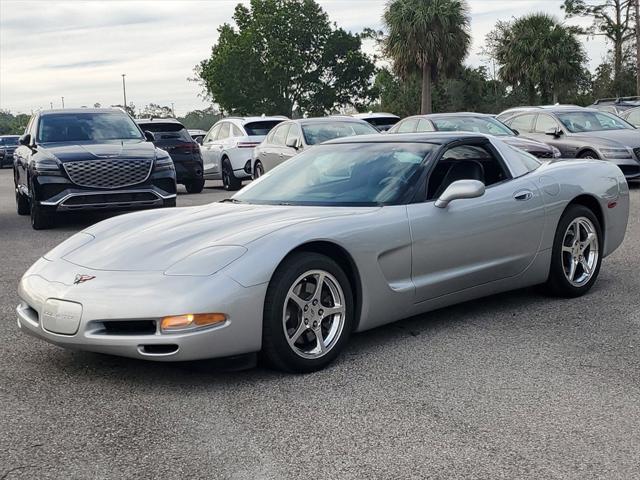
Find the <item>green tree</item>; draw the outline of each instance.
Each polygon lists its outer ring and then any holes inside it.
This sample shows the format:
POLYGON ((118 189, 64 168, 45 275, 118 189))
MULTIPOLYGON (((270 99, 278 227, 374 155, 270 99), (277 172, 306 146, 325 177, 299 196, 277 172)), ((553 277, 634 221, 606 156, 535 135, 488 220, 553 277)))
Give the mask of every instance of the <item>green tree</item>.
POLYGON ((188 112, 184 117, 179 117, 178 119, 187 129, 200 129, 208 131, 212 125, 218 121, 221 117, 221 113, 212 107, 202 110, 196 110, 188 112))
POLYGON ((371 79, 375 71, 374 63, 361 49, 361 37, 332 26, 327 15, 314 0, 251 0, 249 8, 241 4, 236 6, 233 18, 236 27, 226 24, 220 26, 218 43, 213 46, 210 58, 203 60, 195 69, 196 78, 201 82, 207 94, 225 113, 254 114, 266 113, 292 115, 294 110, 313 115, 322 115, 339 106, 346 105, 361 106, 370 101, 371 79))
MULTIPOLYGON (((622 83, 622 73, 625 61, 625 47, 635 38, 635 10, 636 0, 565 0, 562 7, 565 11, 567 18, 578 16, 591 18, 593 22, 588 28, 582 29, 581 33, 591 36, 598 35, 604 36, 613 44, 613 62, 614 88, 619 96, 622 83)), ((640 70, 640 63, 636 66, 640 70)), ((635 73, 640 76, 640 71, 635 73)))
POLYGON ((432 81, 438 78, 439 74, 446 74, 458 67, 467 54, 471 41, 469 29, 470 21, 467 4, 464 0, 393 0, 387 5, 383 18, 387 31, 387 35, 384 41, 384 51, 393 61, 396 72, 403 78, 419 73, 421 80, 421 113, 430 113, 432 109, 432 81))
POLYGON ((538 97, 544 102, 552 101, 556 104, 560 99, 561 92, 565 92, 577 83, 582 74, 586 58, 584 50, 573 28, 565 26, 549 15, 541 13, 524 16, 512 22, 498 22, 495 29, 487 37, 488 50, 499 66, 499 77, 512 87, 523 87, 527 92, 528 103, 535 104, 538 97))
POLYGON ((4 110, 0 110, 0 135, 19 135, 23 134, 31 115, 21 114, 14 115, 8 111, 4 110))

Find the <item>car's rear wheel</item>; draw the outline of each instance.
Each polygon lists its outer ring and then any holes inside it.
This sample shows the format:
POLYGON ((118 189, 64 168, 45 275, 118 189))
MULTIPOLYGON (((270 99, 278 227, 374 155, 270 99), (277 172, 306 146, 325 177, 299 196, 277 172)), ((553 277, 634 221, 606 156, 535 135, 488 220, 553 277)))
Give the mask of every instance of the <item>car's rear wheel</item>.
POLYGON ((203 189, 205 184, 205 180, 203 179, 197 179, 186 182, 184 185, 187 192, 191 194, 200 193, 201 193, 203 189))
POLYGON ((559 296, 568 297, 575 297, 580 296, 588 292, 596 281, 602 261, 602 232, 600 224, 594 213, 587 207, 580 205, 570 205, 561 218, 555 235, 549 276, 545 286, 549 293, 559 296))
POLYGON ((271 366, 281 370, 297 372, 309 372, 322 369, 336 358, 348 340, 353 325, 353 298, 351 286, 343 270, 335 261, 321 254, 306 252, 292 255, 283 261, 274 274, 268 288, 264 307, 263 328, 263 354, 271 366))
POLYGON ((16 208, 18 215, 30 215, 30 208, 29 201, 28 197, 23 194, 19 191, 17 185, 15 189, 15 194, 16 208))
POLYGON ((222 176, 223 186, 225 190, 232 191, 238 190, 242 187, 242 182, 236 178, 231 167, 229 160, 225 157, 222 162, 222 176))
POLYGON ((255 180, 264 174, 264 168, 261 162, 260 161, 256 161, 254 166, 253 177, 255 180))

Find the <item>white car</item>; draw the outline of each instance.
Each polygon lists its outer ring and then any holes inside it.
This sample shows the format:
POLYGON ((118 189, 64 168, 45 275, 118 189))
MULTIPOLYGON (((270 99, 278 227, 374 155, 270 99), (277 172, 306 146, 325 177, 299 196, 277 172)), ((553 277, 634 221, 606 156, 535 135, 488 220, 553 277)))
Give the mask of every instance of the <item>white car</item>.
POLYGON ((201 153, 203 158, 204 176, 205 180, 222 180, 225 190, 238 190, 242 184, 242 180, 251 178, 251 158, 254 147, 259 145, 272 128, 288 118, 281 116, 263 117, 231 117, 223 119, 214 124, 203 139, 201 153))

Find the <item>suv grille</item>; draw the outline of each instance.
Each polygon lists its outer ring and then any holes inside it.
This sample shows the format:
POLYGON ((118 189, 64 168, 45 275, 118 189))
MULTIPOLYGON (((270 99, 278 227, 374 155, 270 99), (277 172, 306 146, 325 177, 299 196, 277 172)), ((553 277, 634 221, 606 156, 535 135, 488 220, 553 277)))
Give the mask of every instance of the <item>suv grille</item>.
POLYGON ((146 180, 150 173, 152 162, 150 159, 110 159, 108 160, 95 160, 71 162, 67 162, 63 164, 66 171, 71 181, 77 185, 86 187, 107 188, 118 188, 132 185, 140 183, 146 180))

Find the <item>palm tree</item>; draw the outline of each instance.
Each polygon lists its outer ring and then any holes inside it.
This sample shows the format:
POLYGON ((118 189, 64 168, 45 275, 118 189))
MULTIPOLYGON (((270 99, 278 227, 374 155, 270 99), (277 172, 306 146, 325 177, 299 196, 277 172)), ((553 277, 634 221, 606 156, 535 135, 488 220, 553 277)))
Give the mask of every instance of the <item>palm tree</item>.
POLYGON ((552 95, 554 104, 558 102, 561 91, 569 85, 575 85, 582 73, 586 57, 582 45, 578 39, 575 30, 560 23, 552 16, 542 13, 536 13, 521 17, 512 23, 498 22, 496 30, 489 35, 488 40, 490 50, 500 66, 499 75, 504 81, 513 86, 520 86, 526 89, 530 104, 535 104, 538 91, 544 102, 552 95))
POLYGON ((388 34, 384 41, 384 52, 394 61, 394 67, 400 76, 405 77, 414 72, 420 72, 422 79, 421 113, 430 113, 432 109, 431 95, 432 81, 441 73, 447 74, 458 67, 467 54, 471 41, 469 29, 470 21, 466 0, 392 0, 387 5, 383 18, 388 34))

